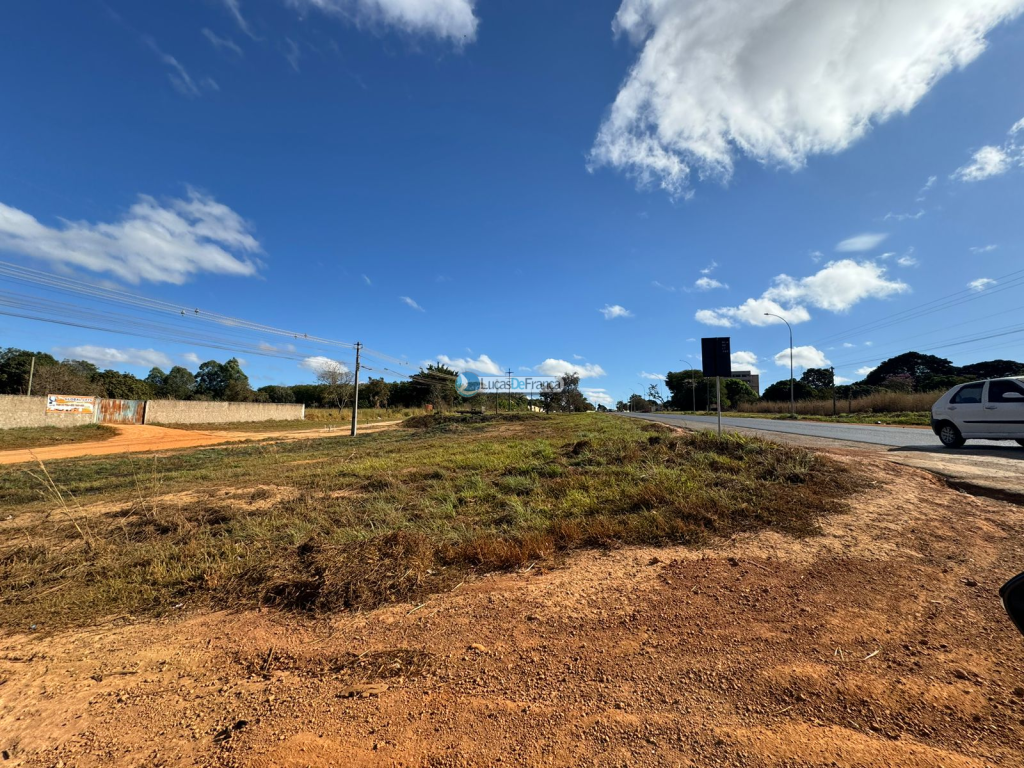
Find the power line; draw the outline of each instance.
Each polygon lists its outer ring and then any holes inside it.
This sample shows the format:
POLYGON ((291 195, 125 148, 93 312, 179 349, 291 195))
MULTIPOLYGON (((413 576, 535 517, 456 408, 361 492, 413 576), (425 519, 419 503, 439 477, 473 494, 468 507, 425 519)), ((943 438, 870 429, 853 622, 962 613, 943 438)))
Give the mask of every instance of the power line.
POLYGON ((999 286, 981 292, 969 288, 958 291, 939 298, 884 317, 874 321, 826 336, 818 338, 811 343, 816 347, 826 343, 834 343, 858 334, 868 333, 932 314, 1009 290, 1024 286, 1024 269, 1016 270, 996 279, 999 286))

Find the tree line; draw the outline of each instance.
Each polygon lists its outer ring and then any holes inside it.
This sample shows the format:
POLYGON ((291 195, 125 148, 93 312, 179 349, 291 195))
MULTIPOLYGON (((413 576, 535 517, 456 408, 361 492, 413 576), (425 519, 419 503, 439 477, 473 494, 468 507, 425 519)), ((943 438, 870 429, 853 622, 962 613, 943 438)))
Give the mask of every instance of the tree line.
MULTIPOLYGON (((28 395, 30 373, 32 394, 59 394, 138 400, 158 399, 302 404, 308 407, 351 408, 354 395, 354 375, 339 364, 327 362, 315 370, 316 384, 268 385, 254 390, 237 357, 221 362, 210 360, 203 363, 194 372, 183 366, 173 366, 167 371, 155 366, 144 379, 112 369, 101 370, 92 362, 70 359, 58 360, 48 353, 0 347, 0 394, 28 395)), ((406 381, 387 381, 382 377, 361 380, 359 391, 359 407, 388 408, 418 408, 430 404, 439 410, 470 408, 481 410, 525 410, 533 406, 549 412, 594 410, 579 389, 579 377, 571 374, 562 377, 562 390, 542 393, 535 401, 518 394, 480 394, 465 400, 454 387, 459 372, 439 363, 423 367, 406 381)))
MULTIPOLYGON (((829 399, 834 398, 842 400, 864 397, 879 392, 916 393, 942 392, 958 384, 984 379, 1024 375, 1024 363, 1000 358, 957 367, 948 359, 917 352, 908 352, 883 361, 859 382, 836 385, 832 369, 809 368, 792 384, 795 400, 829 399)), ((661 406, 674 410, 712 410, 716 407, 714 378, 704 378, 700 370, 690 369, 667 374, 665 384, 671 395, 667 399, 662 397, 656 385, 652 385, 644 395, 634 394, 626 401, 619 401, 617 410, 649 411, 661 406)), ((744 382, 734 379, 722 379, 722 410, 733 410, 739 405, 758 401, 783 402, 790 400, 790 379, 781 380, 765 388, 760 397, 744 382)))

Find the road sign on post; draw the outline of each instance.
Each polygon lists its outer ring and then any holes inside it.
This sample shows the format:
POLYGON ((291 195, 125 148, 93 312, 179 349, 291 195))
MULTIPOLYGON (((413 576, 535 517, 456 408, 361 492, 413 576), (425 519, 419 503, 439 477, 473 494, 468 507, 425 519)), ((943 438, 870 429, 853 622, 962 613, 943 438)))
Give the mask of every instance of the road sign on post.
POLYGON ((722 434, 721 417, 721 377, 731 377, 731 350, 729 337, 713 337, 709 338, 702 338, 702 370, 705 377, 716 377, 716 392, 718 423, 718 435, 722 434))

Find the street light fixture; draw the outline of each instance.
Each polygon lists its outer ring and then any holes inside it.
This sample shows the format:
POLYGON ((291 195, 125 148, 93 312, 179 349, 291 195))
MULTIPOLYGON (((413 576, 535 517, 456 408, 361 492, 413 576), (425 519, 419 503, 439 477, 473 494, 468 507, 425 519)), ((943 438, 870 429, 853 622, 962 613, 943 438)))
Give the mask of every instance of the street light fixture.
POLYGON ((787 326, 789 330, 790 341, 789 345, 791 374, 790 385, 791 416, 795 416, 795 390, 793 334, 791 325, 785 318, 780 315, 771 313, 764 313, 765 315, 777 318, 783 321, 787 326))

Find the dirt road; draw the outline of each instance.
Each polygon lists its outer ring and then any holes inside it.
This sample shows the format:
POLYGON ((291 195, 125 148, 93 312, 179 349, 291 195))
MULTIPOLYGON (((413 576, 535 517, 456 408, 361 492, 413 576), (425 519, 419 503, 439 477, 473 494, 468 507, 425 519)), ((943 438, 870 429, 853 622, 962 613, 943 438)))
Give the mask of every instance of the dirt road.
MULTIPOLYGON (((198 431, 175 429, 151 425, 118 425, 118 435, 106 441, 71 444, 0 452, 0 465, 90 456, 99 456, 116 454, 173 450, 242 441, 260 440, 271 438, 286 440, 346 436, 349 432, 344 429, 323 429, 274 431, 271 422, 265 432, 198 431)), ((379 422, 358 427, 361 434, 392 428, 400 422, 379 422)))
POLYGON ((311 620, 267 611, 191 616, 132 624, 120 618, 98 628, 49 637, 9 636, 0 640, 0 745, 11 766, 539 766, 1024 766, 1024 641, 1002 613, 995 591, 1005 578, 1024 567, 1024 508, 954 492, 928 473, 863 456, 857 459, 877 482, 855 500, 856 512, 825 521, 823 535, 799 540, 772 533, 738 537, 710 551, 669 548, 582 553, 561 567, 474 579, 425 603, 311 620))

